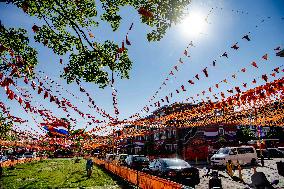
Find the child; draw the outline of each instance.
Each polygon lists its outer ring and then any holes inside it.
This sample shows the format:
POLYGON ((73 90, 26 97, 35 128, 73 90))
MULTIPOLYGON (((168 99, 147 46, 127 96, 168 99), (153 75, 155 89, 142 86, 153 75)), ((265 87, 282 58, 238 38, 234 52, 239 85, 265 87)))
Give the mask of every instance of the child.
POLYGON ((93 164, 92 158, 88 158, 86 164, 87 177, 90 178, 91 177, 93 164))

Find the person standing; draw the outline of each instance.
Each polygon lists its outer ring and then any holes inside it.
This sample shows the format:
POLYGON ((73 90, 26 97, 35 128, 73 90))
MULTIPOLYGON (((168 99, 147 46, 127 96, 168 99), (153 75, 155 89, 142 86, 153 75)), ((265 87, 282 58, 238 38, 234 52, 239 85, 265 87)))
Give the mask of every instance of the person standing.
POLYGON ((86 165, 87 177, 90 178, 92 174, 93 162, 92 158, 90 156, 87 160, 86 165))

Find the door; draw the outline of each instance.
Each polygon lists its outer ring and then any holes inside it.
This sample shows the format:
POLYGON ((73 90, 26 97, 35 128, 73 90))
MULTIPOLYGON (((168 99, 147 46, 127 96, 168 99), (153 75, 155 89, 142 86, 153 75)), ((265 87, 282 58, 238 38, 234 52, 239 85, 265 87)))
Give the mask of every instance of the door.
POLYGON ((238 152, 236 148, 232 148, 231 150, 230 148, 229 157, 230 161, 231 160, 234 165, 237 165, 238 157, 238 152))

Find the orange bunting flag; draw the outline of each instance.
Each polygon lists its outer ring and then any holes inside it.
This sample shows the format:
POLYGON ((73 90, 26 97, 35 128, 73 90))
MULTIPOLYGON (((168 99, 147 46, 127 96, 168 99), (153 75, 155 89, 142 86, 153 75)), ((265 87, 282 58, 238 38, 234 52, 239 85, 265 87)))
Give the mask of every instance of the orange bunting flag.
POLYGON ((153 16, 152 12, 151 12, 146 9, 142 7, 140 9, 139 7, 138 13, 143 16, 148 18, 152 18, 153 16))
POLYGON ((228 56, 227 52, 224 52, 221 56, 221 57, 225 57, 228 58, 228 56))
POLYGON ((126 37, 126 44, 130 46, 131 44, 131 42, 129 40, 127 34, 126 37))
POLYGON ((267 82, 268 80, 268 78, 266 74, 264 74, 263 76, 262 74, 262 79, 267 82))
POLYGON ((247 34, 243 36, 242 39, 247 39, 245 40, 250 41, 250 39, 248 35, 249 34, 247 34))
POLYGON ((171 70, 170 75, 174 75, 173 70, 172 72, 171 70))
POLYGON ((187 91, 186 90, 184 86, 183 84, 181 87, 181 88, 183 91, 187 91))
POLYGON ((199 76, 198 74, 194 77, 198 80, 199 80, 199 76))
POLYGON ((269 75, 272 75, 270 76, 276 77, 276 73, 273 73, 269 75))
POLYGON ((255 79, 251 82, 254 84, 256 84, 256 79, 255 79))
POLYGON ((48 96, 48 92, 46 90, 44 94, 44 98, 45 100, 48 96))
POLYGON ((223 98, 225 98, 225 96, 223 92, 221 92, 222 99, 223 98))
POLYGON ((278 74, 279 72, 279 66, 277 69, 276 67, 273 71, 277 72, 278 74))
POLYGON ((168 104, 169 102, 168 96, 167 95, 165 98, 167 102, 168 104))
POLYGON ((193 85, 195 83, 191 80, 188 80, 189 83, 193 85))
POLYGON ((246 68, 244 68, 240 70, 243 72, 246 72, 246 68))
POLYGON ((262 56, 262 59, 267 60, 268 60, 268 54, 266 54, 262 56))
POLYGON ((39 27, 37 25, 33 25, 32 28, 33 32, 35 32, 35 33, 39 31, 39 27))
POLYGON ((237 50, 239 49, 239 46, 236 45, 239 43, 236 43, 232 46, 231 47, 232 49, 237 50))
POLYGON ((211 86, 208 90, 210 91, 208 92, 212 92, 211 86))
POLYGON ((227 83, 227 80, 225 79, 222 81, 225 83, 227 83))
POLYGON ((233 89, 229 90, 226 90, 230 93, 233 93, 233 89))
POLYGON ((174 68, 177 72, 178 71, 178 67, 176 66, 174 66, 174 68))
POLYGON ((235 90, 238 92, 236 93, 241 93, 241 91, 239 87, 235 87, 235 90))
POLYGON ((257 64, 255 63, 257 62, 252 62, 251 65, 257 68, 258 68, 257 64))
POLYGON ((202 95, 206 94, 205 93, 205 91, 202 91, 202 95))
POLYGON ((90 31, 89 34, 90 38, 94 38, 94 36, 90 31))
POLYGON ((246 88, 247 87, 247 83, 243 83, 243 87, 246 88))
POLYGON ((219 86, 218 84, 215 85, 217 89, 219 86))
POLYGON ((206 77, 208 77, 208 75, 207 68, 206 68, 204 69, 203 70, 203 71, 206 77))

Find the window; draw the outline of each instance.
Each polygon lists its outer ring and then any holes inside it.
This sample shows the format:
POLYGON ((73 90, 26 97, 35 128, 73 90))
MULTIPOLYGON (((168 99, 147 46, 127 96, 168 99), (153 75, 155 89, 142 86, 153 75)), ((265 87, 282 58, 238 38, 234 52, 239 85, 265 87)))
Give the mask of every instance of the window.
POLYGON ((172 130, 172 134, 175 138, 176 136, 176 130, 172 130))
POLYGON ((176 150, 177 148, 177 144, 173 144, 173 150, 176 150))
POLYGON ((254 152, 253 148, 238 148, 238 153, 240 154, 253 153, 254 153, 254 152))
POLYGON ((172 144, 166 144, 166 150, 171 151, 172 151, 172 144))
POLYGON ((219 128, 219 133, 220 135, 224 135, 224 129, 223 128, 219 128))

